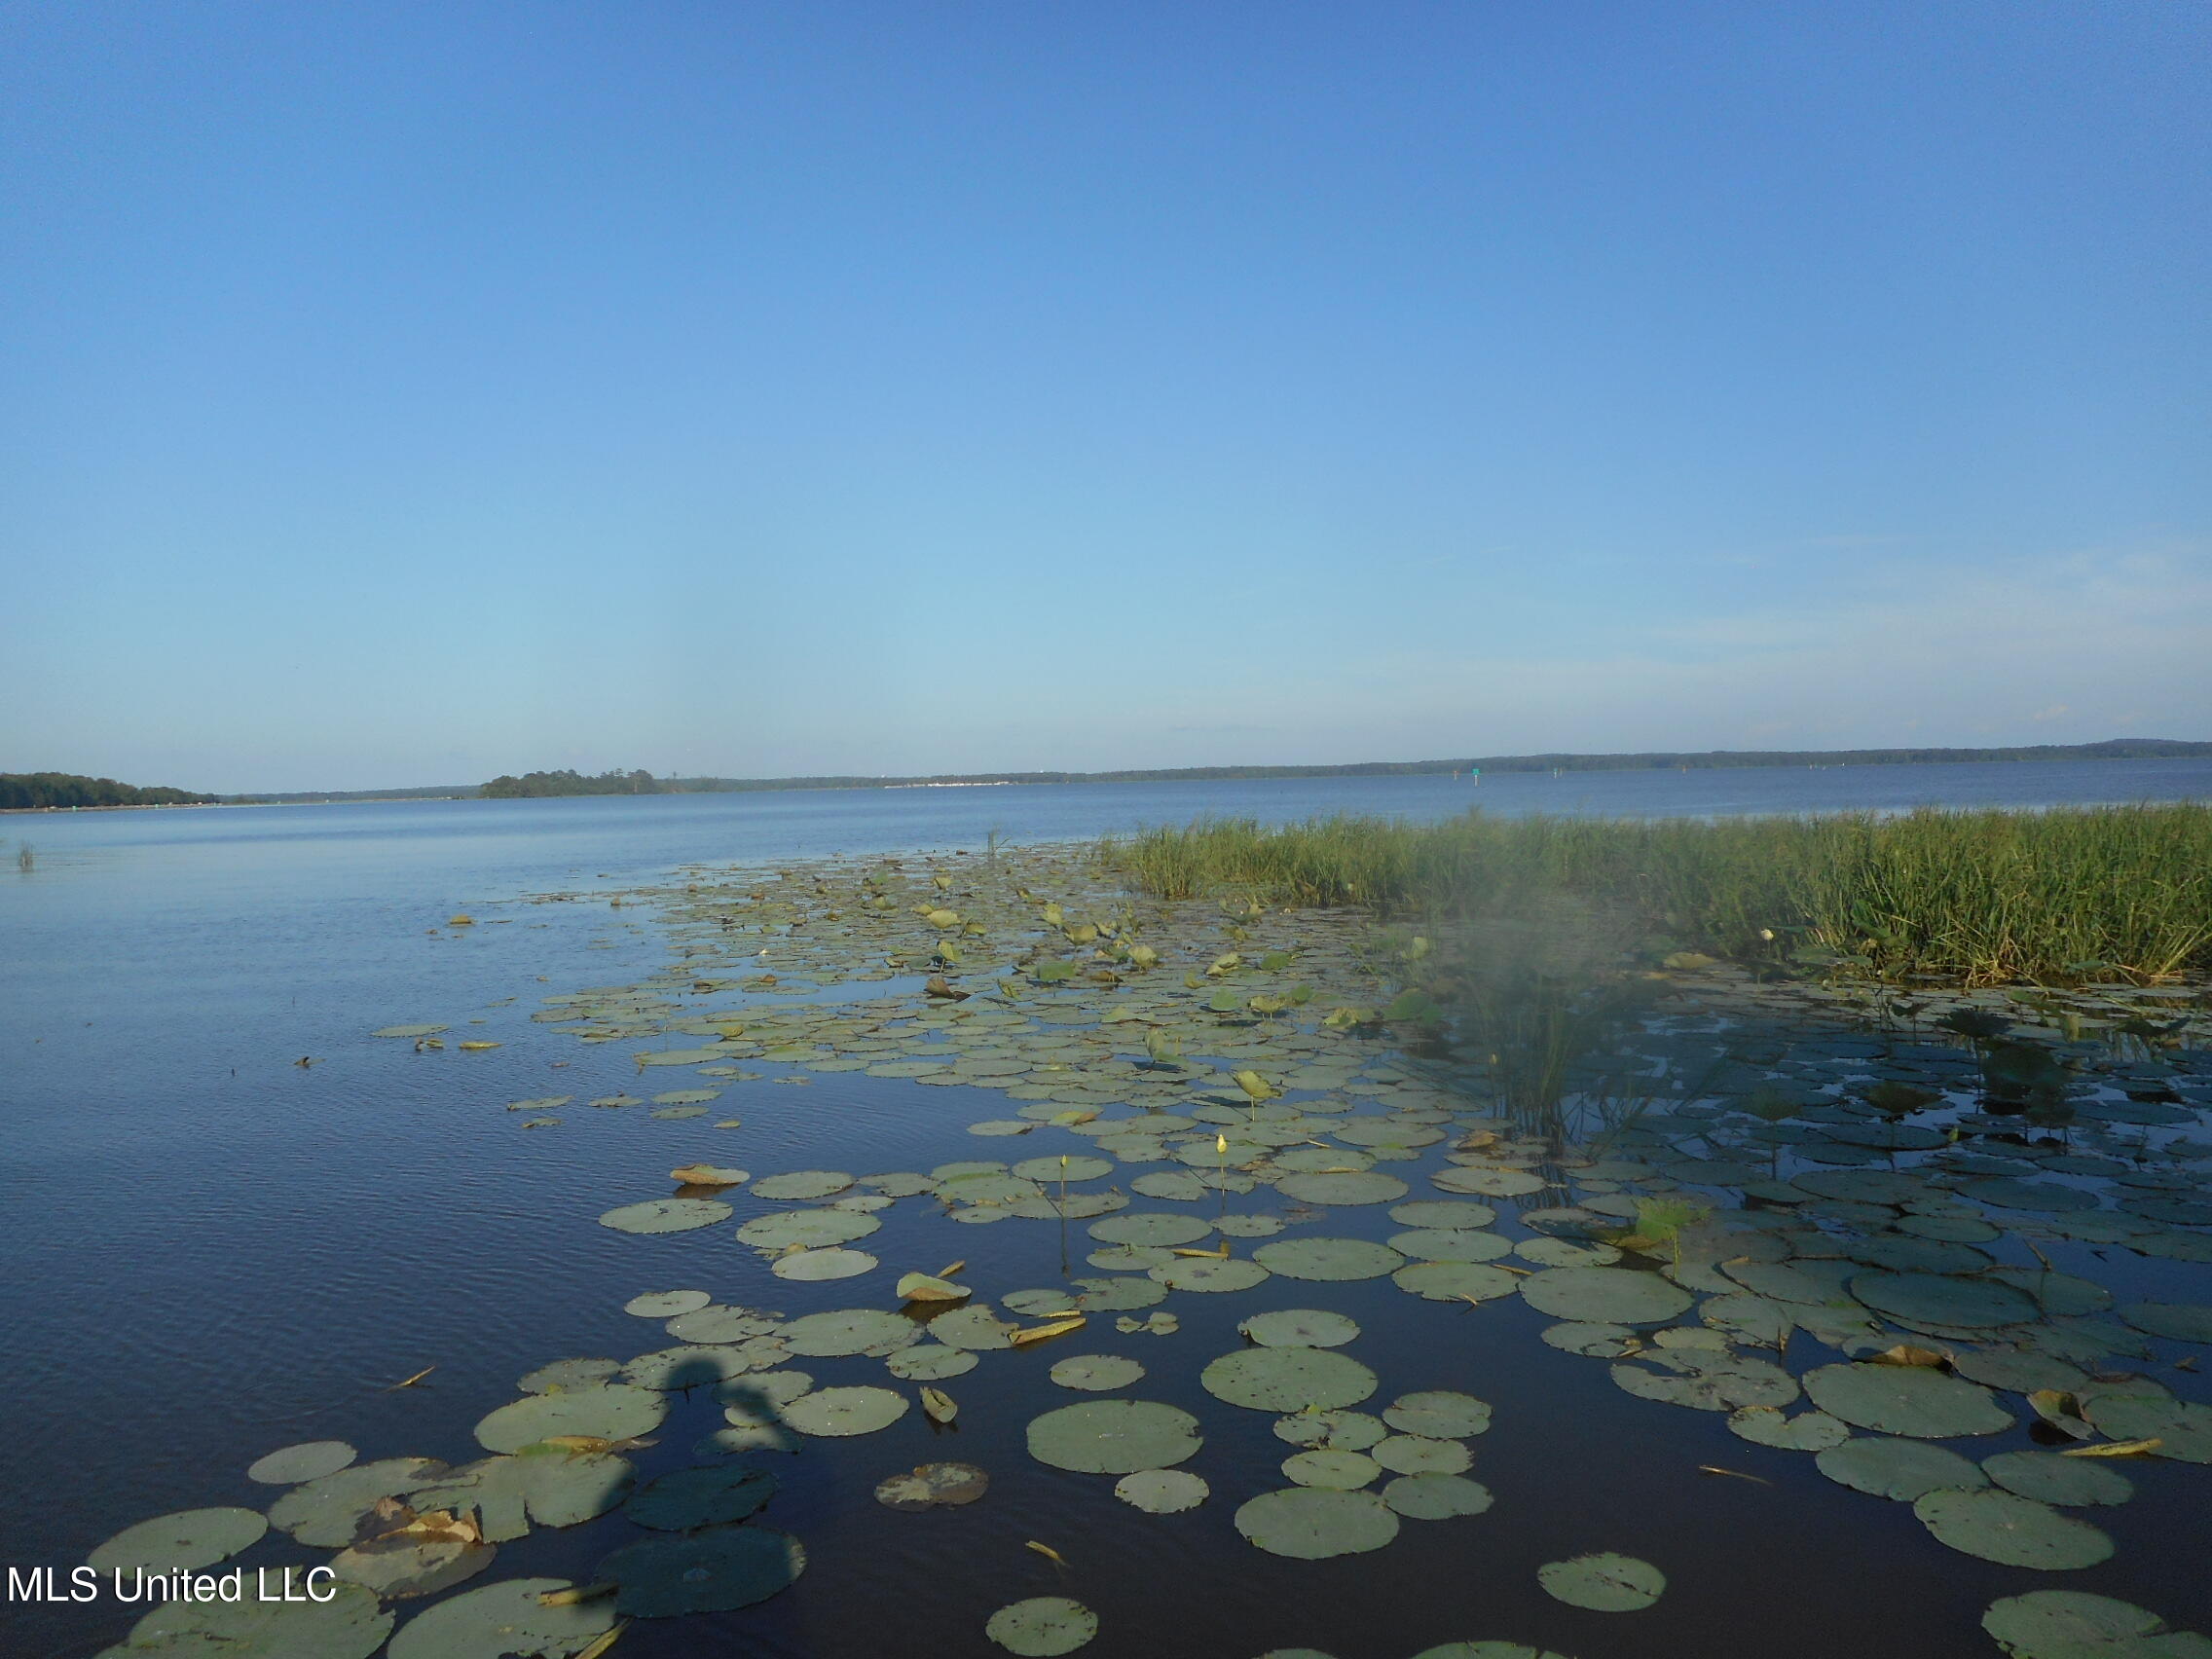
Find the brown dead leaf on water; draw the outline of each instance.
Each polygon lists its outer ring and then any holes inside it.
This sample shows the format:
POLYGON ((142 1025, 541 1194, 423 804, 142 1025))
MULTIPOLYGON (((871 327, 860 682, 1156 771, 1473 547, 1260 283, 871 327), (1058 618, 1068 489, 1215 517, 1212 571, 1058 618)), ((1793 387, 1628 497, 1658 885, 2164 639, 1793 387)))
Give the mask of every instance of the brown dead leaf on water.
POLYGON ((1044 1556, 1055 1564, 1064 1567, 1068 1565, 1061 1554, 1050 1546, 1035 1540, 1026 1540, 1024 1547, 1044 1556))
POLYGON ((434 1364, 397 1382, 386 1386, 379 1391, 395 1391, 416 1385, 438 1368, 434 1364))
POLYGON ((1899 1367, 1940 1369, 1948 1363, 1948 1355, 1938 1351, 1909 1345, 1898 1345, 1869 1356, 1870 1363, 1899 1367))
POLYGON ((1078 1311, 1066 1314, 1051 1316, 1049 1323, 1010 1333, 1008 1340, 1012 1346, 1020 1346, 1048 1340, 1082 1328, 1087 1322, 1087 1317, 1078 1311))
POLYGON ((920 1400, 925 1414, 932 1421, 942 1424, 952 1422, 959 1413, 957 1403, 946 1393, 937 1388, 925 1385, 919 1388, 920 1400))
POLYGON ((1762 1485, 1772 1485, 1771 1481, 1759 1476, 1715 1465, 1700 1464, 1696 1469, 1702 1474, 1727 1477, 1762 1485))
POLYGON ((622 1636, 631 1621, 626 1619, 615 1624, 600 1637, 574 1655, 574 1659, 599 1659, 608 1651, 622 1636))
POLYGON ((2162 1446, 2162 1436, 2137 1440, 2063 1448, 2058 1455, 2071 1457, 2115 1457, 2146 1455, 2162 1446))
POLYGON ((537 1599, 539 1604, 550 1607, 578 1604, 613 1594, 619 1588, 613 1580, 608 1580, 542 1593, 537 1599))

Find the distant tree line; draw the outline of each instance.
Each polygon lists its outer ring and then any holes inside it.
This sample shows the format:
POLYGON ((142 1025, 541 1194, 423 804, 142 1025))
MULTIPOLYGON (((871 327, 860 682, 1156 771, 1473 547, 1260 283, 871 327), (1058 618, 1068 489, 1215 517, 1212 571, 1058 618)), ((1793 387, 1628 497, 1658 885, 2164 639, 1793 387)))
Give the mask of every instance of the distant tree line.
POLYGON ((0 772, 0 809, 60 808, 199 804, 213 802, 215 796, 166 787, 136 787, 109 779, 50 772, 20 774, 0 772))
POLYGON ((515 798, 579 795, 651 794, 665 793, 662 785, 645 770, 610 770, 595 776, 585 776, 572 769, 528 773, 521 776, 502 775, 482 786, 481 795, 492 798, 515 798))

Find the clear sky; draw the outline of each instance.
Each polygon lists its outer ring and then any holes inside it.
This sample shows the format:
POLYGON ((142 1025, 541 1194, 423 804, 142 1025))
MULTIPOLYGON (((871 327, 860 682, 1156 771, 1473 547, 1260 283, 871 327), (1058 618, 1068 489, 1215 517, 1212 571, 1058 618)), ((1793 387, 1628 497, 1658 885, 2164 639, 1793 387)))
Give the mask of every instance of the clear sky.
POLYGON ((562 765, 745 775, 1395 758, 1529 751, 2033 742, 2212 734, 2212 8, 2171 0, 1561 3, 1233 0, 245 4, 217 0, 10 0, 0 21, 0 769, 55 768, 221 790, 397 787, 562 765))

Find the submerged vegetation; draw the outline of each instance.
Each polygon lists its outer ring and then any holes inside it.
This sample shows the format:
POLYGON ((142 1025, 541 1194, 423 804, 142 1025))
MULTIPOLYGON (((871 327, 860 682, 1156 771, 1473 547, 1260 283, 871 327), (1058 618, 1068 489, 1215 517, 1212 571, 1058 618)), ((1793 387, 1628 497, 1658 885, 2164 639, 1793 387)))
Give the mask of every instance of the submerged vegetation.
POLYGON ((1899 979, 1928 975, 1971 984, 2165 979, 2212 971, 2212 804, 2186 802, 2034 811, 1918 810, 1909 814, 1689 820, 1490 817, 1479 811, 1437 825, 1343 816, 1265 829, 1248 819, 1204 820, 1106 844, 1101 851, 1147 893, 1175 900, 1230 888, 1299 905, 1362 905, 1385 917, 1447 918, 1520 912, 1550 900, 1606 908, 1629 920, 1661 954, 1695 948, 1761 968, 1899 979))

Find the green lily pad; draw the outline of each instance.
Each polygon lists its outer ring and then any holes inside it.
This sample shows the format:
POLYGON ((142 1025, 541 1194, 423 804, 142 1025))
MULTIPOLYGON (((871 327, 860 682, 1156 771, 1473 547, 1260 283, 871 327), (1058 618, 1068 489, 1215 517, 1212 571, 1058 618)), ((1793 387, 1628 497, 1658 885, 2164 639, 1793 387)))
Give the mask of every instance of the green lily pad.
POLYGON ((649 1618, 736 1609, 761 1602, 787 1588, 805 1569, 806 1554, 798 1540, 777 1530, 740 1524, 677 1537, 651 1537, 617 1550, 599 1565, 595 1576, 616 1582, 615 1609, 624 1615, 649 1618))
POLYGON ((1052 1656, 1073 1652, 1089 1642, 1098 1633, 1098 1619, 1090 1609, 1065 1597, 1029 1598, 1001 1608, 986 1622, 985 1633, 997 1644, 1014 1654, 1026 1656, 1052 1656))
POLYGON ((844 1171, 803 1170, 762 1178, 755 1183, 751 1191, 756 1198, 778 1200, 803 1200, 823 1198, 845 1191, 853 1185, 854 1178, 844 1171))
POLYGON ((1943 1439, 1997 1433, 2012 1426, 2015 1419, 1984 1387, 1929 1368, 1866 1364, 1835 1364, 1815 1369, 1800 1379, 1805 1391, 1819 1408, 1854 1426, 1921 1439, 1943 1439))
POLYGON ((1213 1231, 1211 1225, 1198 1217, 1162 1212, 1124 1212, 1093 1223, 1088 1231, 1092 1238, 1108 1243, 1168 1247, 1190 1244, 1213 1231))
POLYGON ((527 1393, 554 1393, 612 1381, 623 1368, 622 1362, 609 1358, 591 1357, 561 1360, 537 1368, 520 1379, 517 1385, 527 1393))
POLYGON ((533 1395, 496 1410, 478 1422, 475 1432, 478 1442, 490 1451, 507 1454, 556 1435, 585 1435, 613 1440, 649 1434, 664 1419, 668 1405, 658 1390, 621 1384, 603 1384, 556 1394, 533 1395))
POLYGON ((372 1036, 381 1038, 403 1039, 415 1039, 439 1034, 449 1029, 448 1025, 431 1023, 390 1025, 372 1032, 372 1036))
POLYGON ((1528 1196, 1543 1191, 1545 1184, 1541 1177, 1520 1170, 1454 1165, 1431 1174, 1432 1184, 1446 1192, 1502 1198, 1528 1196))
POLYGON ((1146 1374, 1140 1362, 1124 1357, 1103 1355, 1077 1355, 1060 1360, 1051 1367, 1049 1377, 1057 1385, 1083 1391, 1111 1391, 1131 1385, 1146 1374))
POLYGON ((1691 1294, 1657 1274, 1618 1267, 1554 1268, 1537 1272, 1520 1283, 1521 1294, 1531 1306, 1557 1319, 1628 1325, 1651 1325, 1673 1321, 1693 1305, 1691 1294))
POLYGON ((1114 1488, 1118 1498, 1148 1514, 1177 1513, 1198 1506, 1210 1493, 1210 1488, 1200 1477, 1182 1470, 1142 1470, 1124 1476, 1114 1488))
POLYGON ((1567 1321, 1547 1326, 1539 1335, 1546 1344, 1562 1350, 1589 1357, 1618 1358, 1626 1346, 1638 1337, 1628 1326, 1601 1322, 1567 1321))
POLYGON ((1347 1206, 1391 1202, 1407 1196, 1407 1184, 1392 1176, 1367 1171, 1349 1171, 1337 1173, 1291 1173, 1276 1182, 1277 1190, 1287 1196, 1312 1204, 1347 1206))
POLYGON ((1915 1513, 1938 1540, 1960 1552, 2004 1565, 2048 1570, 2069 1570, 2091 1567, 2111 1557, 2113 1540, 2100 1530, 2045 1504, 1994 1488, 1932 1491, 1915 1501, 1915 1513))
POLYGON ((2192 1633, 2171 1632, 2158 1614, 2115 1599, 2082 1592, 2038 1591, 1995 1601, 1982 1616, 1982 1629, 2014 1659, 2208 1659, 2212 1654, 2212 1641, 2192 1633))
POLYGON ((961 1375, 975 1368, 979 1362, 975 1352, 933 1342, 923 1342, 896 1352, 886 1358, 886 1368, 893 1376, 903 1380, 919 1382, 936 1381, 961 1375))
POLYGON ((1256 1546, 1272 1554, 1302 1560, 1315 1560, 1382 1548, 1396 1536, 1399 1518, 1373 1493, 1300 1487, 1261 1494, 1240 1506, 1234 1519, 1238 1531, 1256 1546))
POLYGON ((942 1345, 975 1351, 990 1351, 1011 1347, 1011 1334, 1018 1326, 1001 1319, 989 1306, 972 1305, 936 1315, 927 1323, 927 1334, 942 1345))
POLYGON ((1461 1230, 1487 1227, 1495 1221, 1496 1212, 1492 1206, 1466 1199, 1419 1199, 1397 1204, 1387 1214, 1404 1228, 1426 1230, 1461 1230))
POLYGON ((793 1400, 784 1407, 784 1421, 802 1433, 823 1437, 849 1437, 878 1431, 904 1417, 909 1403, 902 1393, 870 1385, 821 1388, 793 1400))
POLYGON ((1165 1200, 1194 1201, 1203 1198, 1208 1190, 1204 1184, 1195 1176, 1181 1171, 1153 1171, 1136 1177, 1130 1183, 1131 1190, 1142 1196, 1165 1200))
POLYGON ((294 1485, 335 1473, 350 1465, 357 1456, 354 1448, 341 1441, 315 1441, 289 1446, 266 1455, 249 1466, 246 1478, 265 1485, 294 1485))
POLYGON ((1311 1448, 1365 1452, 1386 1438, 1389 1430, 1380 1418, 1367 1413, 1346 1410, 1301 1411, 1281 1418, 1272 1427, 1277 1438, 1296 1445, 1311 1448))
POLYGON ((1272 1273, 1295 1279, 1322 1282, 1347 1282, 1382 1276, 1403 1265, 1404 1259, 1394 1250, 1370 1240, 1323 1237, 1302 1237, 1278 1240, 1256 1248, 1253 1259, 1272 1273))
POLYGON ((1014 1175, 1049 1186, 1055 1186, 1062 1180, 1073 1182, 1096 1179, 1111 1173, 1116 1166, 1110 1160, 1085 1155, 1073 1155, 1064 1160, 1051 1156, 1024 1160, 1014 1164, 1011 1171, 1014 1175))
POLYGON ((1383 1468, 1398 1474, 1461 1474, 1471 1465, 1472 1454, 1460 1440, 1418 1435, 1394 1434, 1378 1443, 1370 1454, 1383 1468))
POLYGON ((1485 1513, 1493 1503, 1492 1493, 1481 1484, 1451 1472, 1423 1472, 1402 1475, 1386 1483, 1380 1493, 1384 1503, 1399 1515, 1418 1520, 1440 1520, 1485 1513))
POLYGON ((877 1258, 865 1252, 840 1247, 802 1250, 779 1257, 770 1266, 777 1277, 798 1282, 826 1282, 857 1276, 872 1271, 879 1265, 877 1258))
POLYGON ((782 1345, 756 1339, 743 1344, 715 1346, 680 1346, 636 1356, 622 1372, 624 1383, 663 1392, 679 1391, 721 1382, 778 1362, 786 1354, 782 1345))
POLYGON ((1341 1313, 1311 1309, 1284 1309, 1251 1315, 1239 1323, 1237 1330, 1249 1340, 1264 1346, 1333 1348, 1354 1340, 1361 1332, 1357 1323, 1341 1313))
POLYGON ((268 1531, 269 1521, 261 1512, 244 1508, 215 1507, 173 1513, 129 1527, 92 1549, 85 1563, 102 1575, 140 1569, 151 1574, 195 1569, 218 1563, 253 1545, 268 1531))
POLYGON ((2084 1400, 2083 1409, 2089 1421, 2105 1435, 2120 1440, 2156 1438, 2161 1442, 2154 1455, 2162 1458, 2200 1464, 2212 1463, 2212 1406, 2157 1396, 2114 1390, 2084 1400))
POLYGON ((1924 1272, 1874 1272, 1860 1273, 1849 1282, 1852 1294, 1870 1308, 1906 1322, 1960 1328, 1978 1328, 2027 1323, 2042 1318, 2043 1310, 2034 1298, 1994 1278, 1970 1278, 1924 1272))
POLYGON ((250 1598, 236 1602, 169 1602, 148 1612, 110 1655, 151 1654, 172 1659, 185 1655, 220 1655, 224 1659, 365 1659, 383 1644, 394 1615, 381 1609, 374 1592, 356 1584, 337 1583, 327 1602, 265 1602, 250 1598))
POLYGON ((1825 1476, 1861 1493, 1900 1501, 1913 1501, 1933 1491, 1987 1486, 1988 1478, 1974 1462, 1952 1451, 1914 1440, 1863 1435, 1848 1439, 1818 1453, 1817 1465, 1825 1476))
POLYGON ((779 1487, 775 1475, 750 1464, 723 1464, 677 1469, 661 1476, 636 1492, 625 1506, 625 1514, 634 1524, 659 1530, 682 1531, 745 1520, 765 1506, 779 1487))
POLYGON ((487 1585, 446 1600, 422 1611, 392 1638, 388 1659, 499 1659, 510 1654, 530 1654, 541 1659, 570 1659, 610 1629, 616 1616, 611 1599, 598 1598, 564 1605, 545 1606, 542 1596, 574 1588, 568 1579, 529 1578, 487 1585))
POLYGON ((725 1220, 735 1212, 729 1204, 715 1199, 671 1198, 630 1204, 607 1211, 598 1218, 602 1225, 630 1234, 645 1235, 672 1234, 700 1229, 725 1220))
POLYGON ((1400 1289, 1427 1300, 1446 1301, 1493 1301, 1512 1295, 1523 1283, 1500 1268, 1457 1261, 1430 1261, 1411 1264, 1396 1271, 1391 1276, 1400 1289))
MULTIPOLYGON (((873 1309, 851 1309, 807 1315, 783 1326, 780 1334, 791 1354, 801 1357, 836 1357, 863 1353, 883 1357, 919 1341, 924 1327, 899 1313, 873 1309)), ((970 1309, 960 1309, 933 1321, 931 1335, 941 1337, 940 1325, 970 1309)))
POLYGON ((2145 1302, 2122 1308, 2119 1315, 2131 1327, 2155 1336, 2197 1344, 2212 1343, 2212 1306, 2145 1302))
POLYGON ((399 1495, 437 1478, 446 1467, 434 1459, 403 1457, 351 1466, 297 1486, 276 1500, 269 1512, 269 1523, 305 1544, 325 1548, 342 1548, 353 1539, 360 1523, 381 1498, 399 1495))
POLYGON ((1276 1413, 1293 1412, 1309 1407, 1319 1410, 1348 1407, 1371 1396, 1379 1384, 1375 1374, 1359 1361, 1333 1351, 1302 1347, 1258 1347, 1239 1350, 1214 1359, 1201 1372, 1200 1384, 1211 1394, 1232 1404, 1276 1413))
POLYGON ((1202 1444, 1197 1418, 1172 1406, 1148 1401, 1103 1400, 1079 1403, 1043 1414, 1028 1424, 1026 1438, 1030 1456, 1051 1466, 1080 1472, 1121 1475, 1171 1467, 1192 1457, 1202 1444))
POLYGON ((2018 1495, 2056 1506, 2112 1505, 2126 1502, 2134 1495, 2134 1485, 2106 1459, 2065 1456, 2043 1451, 2017 1450, 1992 1456, 1982 1461, 1981 1468, 1999 1486, 2018 1495))
POLYGON ((1799 1385, 1788 1373, 1769 1363, 1734 1353, 1683 1347, 1646 1351, 1634 1362, 1616 1362, 1609 1371, 1616 1385, 1640 1397, 1701 1410, 1730 1412, 1749 1406, 1784 1407, 1796 1399, 1799 1385))
POLYGON ((594 1518, 623 1502, 634 1475, 632 1464, 619 1456, 533 1446, 523 1455, 499 1455, 449 1471, 434 1484, 414 1489, 407 1500, 419 1511, 474 1509, 486 1539, 497 1544, 525 1536, 532 1523, 548 1527, 573 1526, 594 1518))
POLYGON ((666 1333, 683 1344, 735 1344, 777 1331, 779 1321, 745 1308, 709 1305, 685 1311, 669 1320, 666 1333))
POLYGON ((1385 1424, 1401 1433, 1434 1439, 1462 1439, 1486 1433, 1492 1421, 1492 1409, 1488 1403, 1465 1393, 1444 1390, 1425 1390, 1403 1395, 1381 1414, 1385 1424))
POLYGON ((713 1300, 709 1293, 699 1290, 677 1290, 657 1293, 644 1293, 631 1299, 624 1307, 625 1312, 642 1317, 659 1319, 670 1318, 709 1307, 713 1300))
POLYGON ((1382 1466, 1368 1455, 1348 1451, 1321 1448, 1295 1454, 1281 1463, 1282 1473, 1296 1485, 1336 1490, 1355 1490, 1367 1486, 1382 1473, 1382 1466))
POLYGON ((1844 1443, 1850 1436, 1849 1425, 1816 1409, 1788 1416, 1774 1408, 1751 1406, 1733 1411, 1726 1421, 1730 1431, 1752 1443, 1784 1450, 1817 1453, 1844 1443))
MULTIPOLYGON (((1425 1262, 1490 1263, 1518 1251, 1514 1242, 1493 1233, 1473 1229, 1435 1229, 1401 1232, 1390 1236, 1388 1246, 1415 1261, 1425 1262)), ((1570 1250, 1580 1250, 1585 1247, 1566 1245, 1564 1240, 1537 1239, 1523 1241, 1527 1245, 1559 1245, 1570 1250)), ((1602 1265, 1579 1260, 1545 1261, 1546 1266, 1602 1265)))
POLYGON ((1270 1269, 1256 1260, 1200 1257, 1176 1259, 1147 1271, 1151 1279, 1177 1291, 1215 1293, 1236 1292, 1252 1288, 1270 1277, 1270 1269))
POLYGON ((1610 1612, 1641 1610, 1654 1604, 1666 1588, 1666 1579, 1659 1569, 1646 1562, 1613 1553, 1599 1553, 1547 1564, 1538 1569, 1538 1583, 1552 1598, 1586 1609, 1610 1612))
POLYGON ((873 1215, 830 1208, 780 1212, 756 1217, 737 1228, 738 1239, 760 1248, 780 1250, 794 1247, 823 1247, 848 1243, 878 1231, 882 1223, 873 1215))

